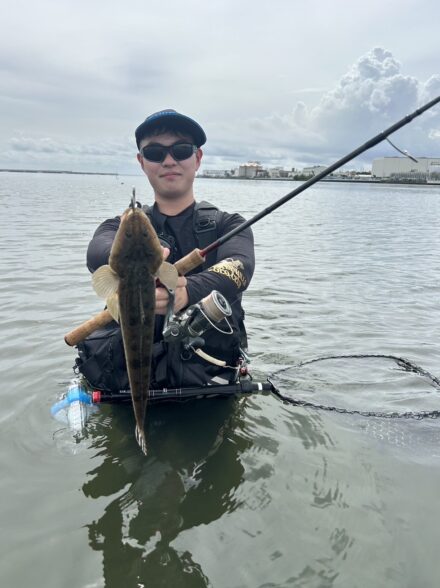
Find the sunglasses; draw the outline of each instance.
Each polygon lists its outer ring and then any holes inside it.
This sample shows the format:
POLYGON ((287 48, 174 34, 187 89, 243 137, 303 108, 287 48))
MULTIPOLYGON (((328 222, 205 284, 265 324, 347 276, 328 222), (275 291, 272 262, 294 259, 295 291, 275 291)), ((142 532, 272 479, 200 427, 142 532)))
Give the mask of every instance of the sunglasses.
POLYGON ((148 145, 142 148, 141 151, 142 156, 148 161, 156 163, 162 163, 169 152, 175 161, 181 161, 190 158, 197 150, 197 146, 190 143, 177 143, 169 146, 157 144, 148 145))

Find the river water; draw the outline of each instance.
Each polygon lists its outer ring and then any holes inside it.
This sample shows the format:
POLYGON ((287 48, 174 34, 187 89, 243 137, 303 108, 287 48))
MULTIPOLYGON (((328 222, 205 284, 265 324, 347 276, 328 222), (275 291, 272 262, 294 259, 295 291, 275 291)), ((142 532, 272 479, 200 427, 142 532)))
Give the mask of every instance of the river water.
MULTIPOLYGON (((1 522, 0 585, 5 588, 192 587, 237 588, 400 587, 437 587, 440 570, 439 554, 440 421, 369 418, 283 404, 277 397, 257 395, 236 401, 212 400, 152 407, 146 419, 150 453, 145 458, 135 443, 131 407, 103 406, 91 419, 83 437, 77 437, 50 416, 50 408, 71 380, 75 351, 64 344, 63 334, 101 309, 85 265, 85 249, 98 222, 121 212, 129 202, 132 184, 143 202, 150 201, 145 178, 11 173, 0 174, 1 235, 0 284, 0 370, 3 390, 0 411, 1 522)), ((286 396, 355 410, 410 411, 440 409, 440 393, 427 378, 384 358, 327 359, 301 366, 301 362, 335 355, 380 354, 404 357, 439 377, 440 321, 438 290, 440 271, 440 187, 320 183, 254 226, 258 269, 245 299, 254 377, 258 379, 283 368, 289 368, 275 378, 286 396)), ((198 179, 196 195, 248 218, 295 187, 295 183, 198 179)))

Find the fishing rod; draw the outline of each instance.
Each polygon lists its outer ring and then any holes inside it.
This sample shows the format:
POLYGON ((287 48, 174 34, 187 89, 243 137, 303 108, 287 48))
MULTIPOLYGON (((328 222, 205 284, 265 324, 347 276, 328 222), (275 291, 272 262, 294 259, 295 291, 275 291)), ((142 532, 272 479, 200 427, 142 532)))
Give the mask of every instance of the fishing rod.
MULTIPOLYGON (((265 382, 256 382, 249 380, 245 380, 232 384, 211 385, 200 387, 178 388, 150 389, 148 392, 148 399, 149 403, 168 401, 185 400, 201 397, 224 396, 232 397, 244 395, 250 395, 256 392, 266 394, 273 393, 277 390, 273 383, 269 380, 265 382)), ((93 404, 105 403, 122 404, 132 402, 131 390, 122 390, 118 392, 106 392, 98 390, 93 390, 91 394, 91 400, 93 404)))
MULTIPOLYGON (((415 118, 431 108, 440 102, 440 96, 437 97, 403 118, 385 130, 378 134, 319 173, 303 183, 298 187, 252 217, 213 242, 205 248, 200 250, 196 249, 180 260, 175 264, 180 275, 184 275, 204 262, 207 254, 215 250, 233 237, 254 224, 280 207, 351 160, 386 139, 391 134, 398 130, 409 123, 415 118)), ((408 157, 414 160, 409 154, 403 153, 408 157)))
MULTIPOLYGON (((339 168, 359 155, 386 139, 391 134, 408 124, 414 119, 440 102, 440 95, 378 134, 293 190, 251 218, 217 239, 212 243, 203 249, 196 249, 177 261, 174 265, 178 272, 182 276, 203 264, 207 254, 217 249, 223 244, 239 233, 251 226, 339 168)), ((73 346, 83 340, 95 330, 108 324, 112 319, 108 310, 104 310, 69 333, 64 337, 66 344, 73 346)))
MULTIPOLYGON (((200 251, 200 255, 205 256, 229 240, 234 236, 257 222, 272 212, 336 170, 359 155, 386 139, 388 136, 406 125, 414 119, 440 102, 440 95, 413 112, 406 116, 359 147, 343 157, 284 196, 257 214, 234 229, 224 235, 200 251)), ((404 153, 408 158, 409 154, 404 153)), ((416 160, 410 156, 410 159, 416 160)))

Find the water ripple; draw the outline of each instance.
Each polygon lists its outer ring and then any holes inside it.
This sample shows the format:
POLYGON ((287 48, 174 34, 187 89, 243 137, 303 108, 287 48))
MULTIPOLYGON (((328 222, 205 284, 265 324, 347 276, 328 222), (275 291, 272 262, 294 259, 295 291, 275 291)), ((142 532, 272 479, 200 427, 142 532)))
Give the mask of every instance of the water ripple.
MULTIPOLYGON (((103 308, 93 292, 85 262, 86 247, 99 221, 121 212, 130 201, 130 185, 136 185, 139 201, 152 202, 142 176, 127 178, 3 173, 0 187, 2 250, 0 261, 0 365, 2 392, 0 456, 3 542, 0 570, 4 586, 127 586, 312 587, 435 585, 440 571, 436 553, 438 506, 436 491, 440 483, 438 423, 396 423, 347 417, 282 404, 273 396, 258 396, 234 402, 210 401, 151 409, 146 420, 150 451, 147 459, 137 450, 131 407, 103 407, 91 420, 85 434, 79 439, 50 418, 49 408, 70 380, 75 351, 64 344, 63 334, 103 308)), ((320 184, 255 225, 257 268, 245 304, 255 379, 291 365, 282 386, 284 393, 308 395, 323 402, 359 408, 438 408, 438 394, 422 378, 376 363, 315 364, 297 369, 303 361, 335 354, 379 353, 403 356, 439 376, 440 330, 437 283, 440 272, 439 193, 434 187, 320 184)), ((242 210, 249 217, 294 187, 296 183, 199 180, 196 194, 229 211, 242 210)))

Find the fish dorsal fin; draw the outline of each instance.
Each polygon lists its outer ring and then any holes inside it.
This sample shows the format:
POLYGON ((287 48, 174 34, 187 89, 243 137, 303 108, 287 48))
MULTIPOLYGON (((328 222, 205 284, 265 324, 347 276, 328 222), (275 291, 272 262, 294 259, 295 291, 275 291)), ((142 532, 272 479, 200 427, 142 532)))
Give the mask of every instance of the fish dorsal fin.
POLYGON ((163 261, 156 274, 156 276, 164 286, 165 286, 170 290, 175 290, 177 284, 178 276, 178 272, 175 266, 169 263, 170 262, 163 261))
POLYGON ((106 300, 106 302, 107 308, 111 315, 115 321, 119 322, 119 299, 118 294, 115 292, 109 296, 106 300))
POLYGON ((98 296, 104 299, 110 298, 109 297, 118 291, 119 283, 119 278, 117 274, 113 271, 109 265, 104 265, 99 268, 93 273, 92 278, 92 284, 95 291, 98 296))

